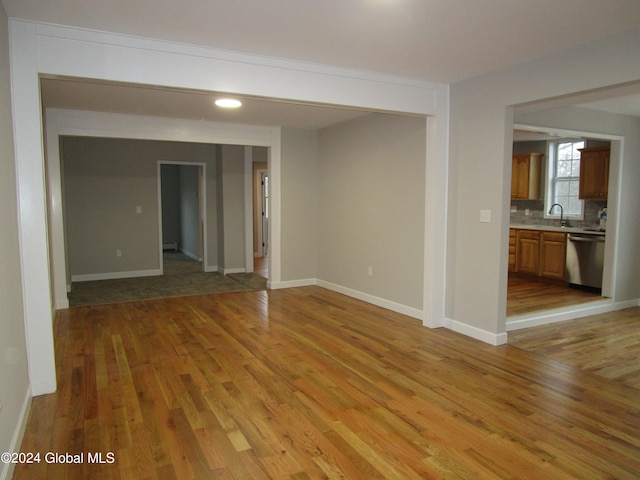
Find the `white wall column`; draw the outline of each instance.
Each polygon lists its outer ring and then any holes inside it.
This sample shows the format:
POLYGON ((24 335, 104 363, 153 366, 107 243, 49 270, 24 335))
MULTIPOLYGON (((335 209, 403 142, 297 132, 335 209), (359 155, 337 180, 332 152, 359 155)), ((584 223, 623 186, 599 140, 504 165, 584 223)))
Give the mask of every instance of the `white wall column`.
POLYGON ((37 45, 34 25, 11 22, 10 26, 12 69, 12 93, 19 214, 19 231, 27 348, 29 359, 29 375, 33 395, 55 392, 56 388, 55 364, 52 360, 54 356, 51 294, 45 187, 42 126, 37 59, 37 45))

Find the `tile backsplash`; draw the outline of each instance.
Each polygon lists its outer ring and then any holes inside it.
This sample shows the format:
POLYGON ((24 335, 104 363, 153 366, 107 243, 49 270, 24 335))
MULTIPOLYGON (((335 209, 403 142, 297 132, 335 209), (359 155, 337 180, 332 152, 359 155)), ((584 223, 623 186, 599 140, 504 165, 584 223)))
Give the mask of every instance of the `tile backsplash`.
MULTIPOLYGON (((544 218, 545 213, 544 206, 544 200, 511 200, 510 224, 543 225, 557 226, 559 223, 559 219, 553 218, 544 218), (529 211, 529 215, 524 215, 527 208, 529 211), (514 207, 517 209, 515 212, 514 207)), ((602 209, 607 207, 607 200, 585 200, 584 211, 584 219, 580 220, 568 219, 569 226, 579 228, 597 228, 599 224, 599 214, 602 209)))

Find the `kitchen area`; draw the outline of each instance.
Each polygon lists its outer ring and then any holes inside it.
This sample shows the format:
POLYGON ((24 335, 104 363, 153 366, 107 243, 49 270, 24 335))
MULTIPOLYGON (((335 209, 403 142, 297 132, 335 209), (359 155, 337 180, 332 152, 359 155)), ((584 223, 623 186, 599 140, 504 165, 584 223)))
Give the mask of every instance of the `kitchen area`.
POLYGON ((517 137, 514 132, 512 167, 509 250, 509 278, 507 296, 507 317, 574 305, 601 299, 605 243, 610 149, 609 142, 586 138, 530 140, 516 141, 517 137))

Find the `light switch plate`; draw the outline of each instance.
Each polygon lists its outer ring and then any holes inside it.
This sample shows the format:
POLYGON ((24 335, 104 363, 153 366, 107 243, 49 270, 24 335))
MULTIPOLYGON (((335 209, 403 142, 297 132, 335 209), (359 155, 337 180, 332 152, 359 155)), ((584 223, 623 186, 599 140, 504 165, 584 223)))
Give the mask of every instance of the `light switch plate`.
POLYGON ((491 220, 491 210, 480 210, 480 222, 483 223, 489 223, 491 220))

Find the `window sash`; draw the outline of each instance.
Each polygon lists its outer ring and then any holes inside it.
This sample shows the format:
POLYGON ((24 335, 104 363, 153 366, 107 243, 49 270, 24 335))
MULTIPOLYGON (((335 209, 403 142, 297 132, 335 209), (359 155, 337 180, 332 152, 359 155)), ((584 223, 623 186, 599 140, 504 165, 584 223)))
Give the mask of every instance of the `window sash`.
POLYGON ((550 206, 555 203, 563 205, 564 217, 583 218, 584 202, 579 199, 580 159, 579 149, 584 147, 584 141, 576 141, 566 140, 553 143, 550 146, 549 178, 546 211, 546 216, 550 218, 560 218, 559 209, 555 209, 551 214, 548 213, 550 206))

